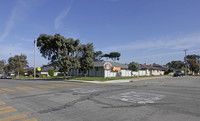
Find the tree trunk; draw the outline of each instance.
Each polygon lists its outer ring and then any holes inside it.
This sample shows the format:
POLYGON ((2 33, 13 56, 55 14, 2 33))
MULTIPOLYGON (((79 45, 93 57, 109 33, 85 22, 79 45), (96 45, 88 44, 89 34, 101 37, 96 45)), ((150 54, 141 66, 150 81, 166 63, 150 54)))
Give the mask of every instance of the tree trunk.
POLYGON ((65 81, 66 79, 66 71, 64 71, 64 77, 63 77, 65 81))
POLYGON ((18 77, 17 77, 19 80, 19 70, 18 73, 18 77))

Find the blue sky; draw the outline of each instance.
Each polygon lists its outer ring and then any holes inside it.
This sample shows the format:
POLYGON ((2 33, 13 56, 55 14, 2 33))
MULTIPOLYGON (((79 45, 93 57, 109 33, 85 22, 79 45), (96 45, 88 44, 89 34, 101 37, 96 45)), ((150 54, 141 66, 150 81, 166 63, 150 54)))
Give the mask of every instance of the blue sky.
MULTIPOLYGON (((54 35, 55 33, 59 33, 67 38, 80 39, 81 43, 86 43, 90 42, 94 43, 95 50, 100 50, 106 53, 116 51, 121 53, 121 58, 119 62, 124 63, 128 63, 132 61, 149 64, 153 63, 164 64, 173 60, 183 60, 184 54, 184 49, 189 49, 188 54, 200 54, 200 0, 0 0, 0 60, 3 59, 7 60, 8 58, 17 54, 25 54, 28 58, 29 66, 33 66, 34 54, 34 46, 33 39, 41 34, 47 34, 54 35)), ((45 60, 37 49, 37 67, 48 63, 48 60, 45 60)))

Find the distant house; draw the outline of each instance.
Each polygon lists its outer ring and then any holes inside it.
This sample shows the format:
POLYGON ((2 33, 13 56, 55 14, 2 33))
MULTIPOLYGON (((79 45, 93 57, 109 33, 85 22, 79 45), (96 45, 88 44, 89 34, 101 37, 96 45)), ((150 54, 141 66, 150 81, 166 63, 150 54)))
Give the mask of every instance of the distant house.
POLYGON ((51 76, 48 74, 49 69, 54 69, 54 77, 55 76, 59 76, 57 75, 61 74, 61 71, 60 73, 58 68, 55 69, 52 67, 48 66, 46 67, 42 67, 41 70, 41 75, 51 76))
POLYGON ((167 66, 165 66, 154 63, 155 64, 149 65, 156 68, 159 68, 164 71, 168 69, 167 66))
POLYGON ((164 75, 164 70, 163 69, 158 67, 154 67, 150 65, 144 64, 140 64, 140 70, 142 70, 146 71, 146 75, 164 75))
MULTIPOLYGON (((87 75, 87 76, 94 77, 121 77, 130 76, 132 75, 130 70, 128 70, 128 66, 127 65, 112 61, 98 61, 94 62, 94 69, 90 70, 89 71, 87 75)), ((69 76, 81 76, 85 75, 80 71, 82 70, 76 69, 71 69, 71 72, 68 73, 69 76)))
POLYGON ((3 72, 4 71, 0 70, 0 76, 3 76, 3 72))
POLYGON ((24 74, 25 76, 28 75, 29 71, 31 71, 35 68, 31 67, 26 68, 24 70, 24 74))

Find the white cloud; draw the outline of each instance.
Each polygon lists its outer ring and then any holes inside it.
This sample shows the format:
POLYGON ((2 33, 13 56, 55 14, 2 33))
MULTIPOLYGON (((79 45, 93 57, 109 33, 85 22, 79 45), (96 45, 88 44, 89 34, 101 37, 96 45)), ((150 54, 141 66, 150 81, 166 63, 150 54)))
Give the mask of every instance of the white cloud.
POLYGON ((58 29, 62 23, 62 20, 66 17, 64 16, 68 16, 66 15, 70 12, 71 6, 68 7, 60 13, 57 17, 54 22, 55 29, 58 29))
POLYGON ((103 52, 120 51, 138 50, 139 49, 151 50, 160 49, 171 49, 175 50, 182 49, 187 49, 197 47, 199 44, 200 46, 200 33, 195 33, 197 34, 192 34, 176 38, 164 38, 160 39, 148 40, 136 41, 122 45, 117 46, 113 46, 101 49, 99 49, 103 51, 103 52))
POLYGON ((19 43, 18 44, 12 45, 2 45, 0 49, 0 55, 3 56, 12 56, 22 54, 29 55, 33 53, 33 50, 29 49, 31 50, 27 49, 23 49, 25 48, 21 46, 23 45, 19 43))
POLYGON ((11 12, 9 19, 7 21, 6 25, 2 34, 0 34, 0 41, 3 41, 10 33, 10 32, 18 20, 21 20, 28 12, 29 10, 30 12, 30 9, 42 4, 46 1, 44 0, 33 0, 35 1, 29 0, 30 1, 26 0, 18 0, 15 5, 11 12))
POLYGON ((6 26, 5 29, 3 33, 0 37, 0 41, 3 41, 9 34, 14 24, 16 18, 16 14, 18 10, 18 6, 19 5, 15 6, 11 13, 10 17, 7 23, 6 22, 6 26))

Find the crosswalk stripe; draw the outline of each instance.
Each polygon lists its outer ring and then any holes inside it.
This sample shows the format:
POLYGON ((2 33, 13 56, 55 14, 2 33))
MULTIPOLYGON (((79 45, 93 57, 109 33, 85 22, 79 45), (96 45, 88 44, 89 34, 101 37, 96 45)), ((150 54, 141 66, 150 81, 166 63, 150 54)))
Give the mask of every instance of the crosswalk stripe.
POLYGON ((27 87, 15 87, 16 89, 23 90, 35 90, 37 88, 27 87))
POLYGON ((54 87, 53 87, 45 85, 38 85, 40 86, 35 86, 33 87, 42 88, 56 88, 54 87))
POLYGON ((0 114, 3 114, 13 112, 17 111, 17 109, 9 109, 11 110, 6 110, 0 111, 0 114))
POLYGON ((0 100, 0 105, 2 105, 6 104, 6 103, 0 100))
POLYGON ((6 88, 0 88, 1 90, 9 92, 13 91, 15 91, 7 88, 6 88))
POLYGON ((0 112, 2 110, 14 108, 11 106, 6 106, 8 107, 4 107, 0 108, 0 112))
POLYGON ((28 115, 26 114, 21 114, 17 115, 7 117, 1 118, 0 117, 0 121, 11 121, 19 119, 28 117, 28 115))
POLYGON ((32 119, 22 120, 25 121, 38 121, 38 120, 34 118, 30 118, 32 119))

